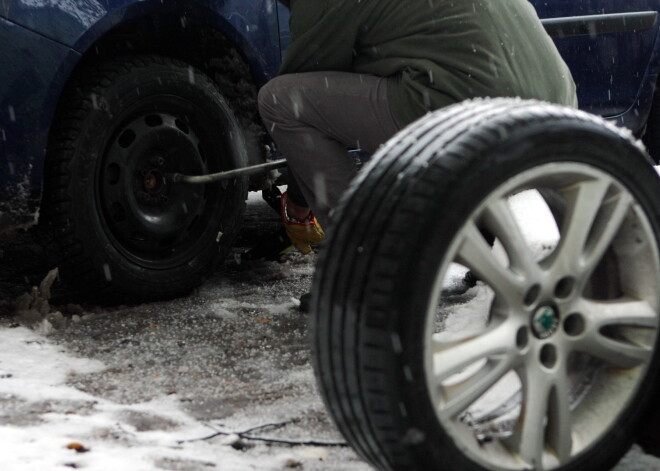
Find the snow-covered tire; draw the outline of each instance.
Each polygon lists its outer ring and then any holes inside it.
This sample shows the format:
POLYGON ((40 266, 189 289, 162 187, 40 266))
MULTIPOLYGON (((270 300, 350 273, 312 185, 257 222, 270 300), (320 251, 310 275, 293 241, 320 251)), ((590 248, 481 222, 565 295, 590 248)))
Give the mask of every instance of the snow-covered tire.
POLYGON ((85 66, 64 95, 51 134, 48 150, 43 208, 43 219, 60 272, 73 286, 100 298, 121 302, 167 298, 187 293, 226 256, 242 221, 247 193, 247 178, 200 186, 166 182, 167 173, 204 174, 245 166, 247 159, 242 130, 228 104, 212 81, 201 72, 182 62, 158 56, 133 56, 85 66))
POLYGON ((657 331, 660 312, 660 182, 640 144, 623 131, 580 111, 529 101, 497 99, 472 101, 430 114, 393 137, 363 170, 340 203, 318 265, 312 289, 312 340, 317 381, 331 415, 346 439, 364 459, 380 470, 607 470, 627 451, 650 400, 657 398, 658 366, 657 331), (482 281, 463 295, 448 296, 450 285, 469 267, 482 281), (560 195, 563 224, 557 224, 541 194, 560 195), (543 227, 543 243, 537 246, 527 233, 533 227, 543 227), (485 238, 486 232, 497 237, 492 248, 485 238), (541 218, 534 224, 524 217, 541 218))

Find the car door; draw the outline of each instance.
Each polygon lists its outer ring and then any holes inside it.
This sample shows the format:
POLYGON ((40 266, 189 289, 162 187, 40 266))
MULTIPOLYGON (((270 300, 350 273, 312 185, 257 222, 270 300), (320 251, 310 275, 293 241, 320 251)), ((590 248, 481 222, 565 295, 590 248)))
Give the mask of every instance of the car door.
POLYGON ((580 108, 605 117, 614 117, 643 106, 636 102, 644 83, 650 79, 649 74, 657 75, 657 71, 651 65, 658 28, 657 14, 660 7, 660 0, 530 0, 569 66, 576 81, 580 108))

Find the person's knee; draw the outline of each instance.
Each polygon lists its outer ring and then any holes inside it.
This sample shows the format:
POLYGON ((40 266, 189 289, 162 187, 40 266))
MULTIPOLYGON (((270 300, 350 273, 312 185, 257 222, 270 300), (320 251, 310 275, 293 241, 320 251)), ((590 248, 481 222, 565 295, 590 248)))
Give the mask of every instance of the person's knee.
POLYGON ((273 82, 278 79, 276 77, 268 82, 259 89, 258 95, 258 99, 259 109, 266 108, 271 105, 274 99, 273 91, 275 87, 273 82))
POLYGON ((274 78, 268 82, 259 90, 258 99, 259 112, 263 120, 269 122, 273 122, 286 111, 286 97, 290 92, 292 84, 289 76, 283 75, 274 78))
POLYGON ((258 106, 259 112, 263 120, 270 123, 272 117, 273 103, 276 100, 271 90, 271 82, 266 83, 259 91, 258 96, 258 106))

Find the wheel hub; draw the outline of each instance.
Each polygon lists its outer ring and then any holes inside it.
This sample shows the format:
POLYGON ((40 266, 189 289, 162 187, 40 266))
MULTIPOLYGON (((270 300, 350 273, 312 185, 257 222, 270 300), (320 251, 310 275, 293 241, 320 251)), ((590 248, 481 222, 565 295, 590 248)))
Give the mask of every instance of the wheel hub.
POLYGON ((531 319, 532 329, 536 337, 540 339, 546 339, 553 335, 557 330, 559 325, 560 317, 557 309, 549 305, 544 305, 536 309, 533 314, 531 319))
POLYGON ((145 191, 152 193, 157 193, 161 191, 165 185, 165 181, 163 175, 157 170, 149 170, 144 177, 144 181, 143 182, 145 191))
POLYGON ((153 112, 138 115, 118 130, 103 161, 100 178, 100 198, 111 230, 119 245, 142 260, 178 256, 184 257, 185 250, 194 250, 195 241, 204 225, 196 222, 203 221, 204 213, 210 216, 211 210, 208 204, 215 190, 186 185, 173 185, 168 183, 165 177, 167 173, 205 174, 208 169, 196 131, 200 126, 191 126, 175 115, 167 112, 153 112))
POLYGON ((140 173, 141 177, 135 192, 137 200, 141 203, 148 206, 165 206, 169 201, 167 183, 161 171, 153 168, 142 169, 140 173))

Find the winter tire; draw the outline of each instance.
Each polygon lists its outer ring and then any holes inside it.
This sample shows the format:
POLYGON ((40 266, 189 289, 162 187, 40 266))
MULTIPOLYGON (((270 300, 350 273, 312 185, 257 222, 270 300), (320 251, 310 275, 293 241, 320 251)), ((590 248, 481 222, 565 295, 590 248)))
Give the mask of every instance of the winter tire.
POLYGON ((48 154, 44 204, 46 223, 63 277, 97 297, 112 297, 114 301, 158 299, 180 295, 189 291, 226 256, 242 222, 248 183, 244 178, 201 186, 167 182, 166 175, 172 173, 200 175, 245 166, 247 161, 242 131, 227 103, 212 81, 199 71, 182 62, 155 56, 137 56, 85 67, 64 97, 51 136, 48 154))
POLYGON ((316 376, 326 404, 341 432, 362 457, 378 469, 431 471, 607 470, 627 451, 651 398, 657 397, 658 362, 657 333, 660 311, 660 182, 642 147, 630 134, 586 113, 531 101, 497 99, 472 101, 428 115, 391 139, 362 171, 340 204, 318 265, 312 289, 312 337, 316 376), (480 281, 463 295, 451 289, 469 268, 480 281), (553 214, 542 194, 561 199, 553 214))

